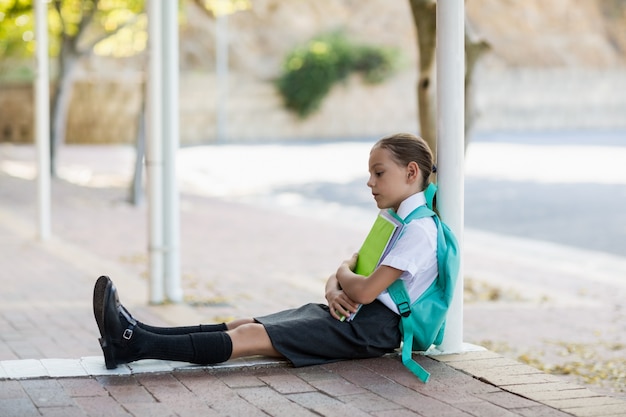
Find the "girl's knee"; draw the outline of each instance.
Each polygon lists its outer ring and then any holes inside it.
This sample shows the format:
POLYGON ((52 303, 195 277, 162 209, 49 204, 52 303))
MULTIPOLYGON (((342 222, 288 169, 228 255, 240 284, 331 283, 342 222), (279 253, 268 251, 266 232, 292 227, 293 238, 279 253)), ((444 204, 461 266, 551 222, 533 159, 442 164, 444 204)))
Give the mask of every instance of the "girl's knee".
POLYGON ((235 358, 247 356, 258 355, 277 357, 282 356, 274 348, 265 327, 259 323, 253 322, 240 325, 234 329, 228 331, 233 347, 233 353, 231 357, 235 358))
POLYGON ((245 318, 243 319, 239 319, 226 323, 227 329, 228 331, 233 330, 243 325, 252 324, 256 323, 255 319, 249 318, 245 318))
POLYGON ((249 322, 244 322, 238 323, 230 332, 231 336, 247 338, 256 338, 260 336, 267 335, 264 326, 253 320, 249 322))

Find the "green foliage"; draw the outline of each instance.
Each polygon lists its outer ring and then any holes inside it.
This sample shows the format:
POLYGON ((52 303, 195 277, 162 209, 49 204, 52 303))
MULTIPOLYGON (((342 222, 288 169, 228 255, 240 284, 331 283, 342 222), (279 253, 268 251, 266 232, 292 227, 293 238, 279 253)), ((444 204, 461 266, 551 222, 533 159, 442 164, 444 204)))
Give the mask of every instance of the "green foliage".
POLYGON ((34 40, 34 34, 33 30, 34 24, 34 20, 32 10, 32 0, 0 0, 0 57, 10 56, 19 58, 31 55, 34 48, 30 50, 25 47, 30 43, 31 45, 34 40))
POLYGON ((366 46, 360 46, 355 54, 354 69, 362 73, 365 81, 372 84, 381 83, 391 75, 396 69, 398 61, 398 51, 394 49, 366 46))
POLYGON ((314 38, 305 44, 296 48, 287 55, 283 65, 283 72, 277 81, 277 87, 283 97, 286 108, 293 111, 302 118, 307 117, 319 108, 323 99, 337 82, 343 81, 353 72, 361 73, 365 81, 369 83, 380 83, 389 77, 397 68, 398 52, 394 49, 364 45, 357 45, 350 42, 342 32, 334 32, 314 38))
MULTIPOLYGON (((93 18, 89 20, 89 29, 86 34, 85 39, 81 39, 80 46, 89 48, 96 44, 96 53, 117 56, 136 54, 145 48, 146 40, 145 27, 145 19, 138 19, 137 16, 143 14, 145 0, 56 0, 48 3, 49 46, 51 56, 57 56, 60 50, 62 37, 71 37, 77 34, 81 25, 85 24, 85 16, 94 11, 93 18)), ((35 50, 35 28, 33 0, 0 0, 0 61, 9 58, 14 62, 32 57, 35 50)), ((16 72, 11 68, 0 68, 0 72, 16 72)))

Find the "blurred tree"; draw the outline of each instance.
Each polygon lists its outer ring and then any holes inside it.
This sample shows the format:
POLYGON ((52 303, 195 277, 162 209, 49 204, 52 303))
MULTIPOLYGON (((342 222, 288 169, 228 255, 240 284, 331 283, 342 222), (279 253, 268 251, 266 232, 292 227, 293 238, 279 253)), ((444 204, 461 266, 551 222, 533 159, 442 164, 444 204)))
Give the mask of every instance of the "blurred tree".
POLYGON ((626 54, 626 0, 603 0, 599 5, 601 13, 605 16, 607 23, 605 29, 607 33, 607 36, 612 45, 622 54, 626 54))
POLYGON ((192 0, 193 3, 210 18, 214 18, 219 15, 229 15, 241 11, 248 10, 252 8, 251 0, 192 0))
MULTIPOLYGON (((144 11, 144 0, 52 0, 48 11, 50 55, 57 58, 56 67, 57 79, 51 101, 51 174, 56 177, 56 153, 58 144, 64 141, 72 89, 76 73, 77 64, 81 58, 94 53, 119 57, 137 54, 146 48, 146 21, 144 11)), ((11 57, 24 58, 32 56, 34 49, 34 29, 33 0, 0 0, 0 58, 11 57)))
MULTIPOLYGON (((436 12, 437 0, 409 0, 416 29, 419 60, 417 91, 418 103, 418 118, 421 136, 426 140, 436 156, 436 56, 436 12)), ((467 150, 468 140, 468 135, 474 119, 474 113, 471 94, 472 78, 477 61, 489 48, 488 43, 477 35, 466 17, 465 26, 465 49, 466 59, 465 92, 465 146, 467 150)))
POLYGON ((303 44, 297 45, 292 51, 288 53, 283 64, 283 71, 276 80, 276 85, 283 99, 284 104, 287 109, 296 113, 300 118, 304 119, 319 109, 322 102, 334 85, 347 79, 351 73, 360 73, 367 84, 376 84, 382 82, 395 72, 400 51, 392 48, 362 44, 356 44, 349 40, 345 33, 341 29, 327 33, 321 34, 303 44))

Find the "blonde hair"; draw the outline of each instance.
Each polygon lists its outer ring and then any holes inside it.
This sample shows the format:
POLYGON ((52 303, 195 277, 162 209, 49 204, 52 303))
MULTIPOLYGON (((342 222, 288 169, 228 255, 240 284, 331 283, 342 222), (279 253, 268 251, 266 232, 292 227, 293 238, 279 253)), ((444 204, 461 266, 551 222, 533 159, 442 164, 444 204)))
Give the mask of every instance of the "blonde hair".
POLYGON ((374 146, 382 149, 386 149, 391 153, 392 159, 400 165, 406 167, 411 162, 416 162, 422 175, 422 190, 426 189, 429 183, 431 174, 433 173, 434 168, 432 152, 424 139, 418 136, 408 133, 398 133, 381 138, 374 146))

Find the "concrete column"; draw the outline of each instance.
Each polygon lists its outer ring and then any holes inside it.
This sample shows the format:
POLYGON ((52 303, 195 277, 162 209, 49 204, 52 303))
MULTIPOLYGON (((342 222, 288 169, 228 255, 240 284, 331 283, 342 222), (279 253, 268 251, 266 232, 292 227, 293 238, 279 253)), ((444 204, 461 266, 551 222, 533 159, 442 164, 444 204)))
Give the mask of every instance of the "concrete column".
POLYGON ((36 0, 34 4, 35 10, 36 62, 35 95, 35 138, 37 151, 38 167, 37 183, 38 195, 38 235, 41 240, 48 240, 51 235, 51 208, 50 137, 50 94, 49 71, 48 40, 48 2, 44 0, 36 0))
POLYGON ((146 164, 148 189, 149 243, 149 299, 151 303, 158 304, 164 302, 163 231, 163 175, 162 100, 162 55, 161 51, 162 39, 161 19, 163 2, 159 1, 151 1, 146 3, 148 16, 148 30, 149 34, 148 43, 149 55, 146 98, 146 164))
POLYGON ((445 352, 461 352, 463 344, 463 254, 464 205, 464 87, 465 65, 464 42, 464 0, 438 0, 437 5, 437 109, 438 182, 439 187, 437 204, 442 218, 449 226, 458 238, 461 257, 461 265, 453 302, 448 315, 444 340, 439 348, 445 352))
POLYGON ((168 300, 174 302, 182 302, 183 296, 180 281, 180 224, 179 197, 176 162, 180 139, 179 116, 179 47, 178 24, 178 1, 163 1, 162 27, 163 33, 162 53, 163 83, 163 139, 163 183, 164 245, 165 249, 164 266, 164 273, 165 293, 168 300))

